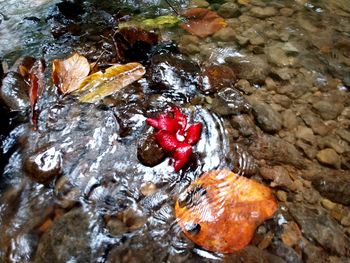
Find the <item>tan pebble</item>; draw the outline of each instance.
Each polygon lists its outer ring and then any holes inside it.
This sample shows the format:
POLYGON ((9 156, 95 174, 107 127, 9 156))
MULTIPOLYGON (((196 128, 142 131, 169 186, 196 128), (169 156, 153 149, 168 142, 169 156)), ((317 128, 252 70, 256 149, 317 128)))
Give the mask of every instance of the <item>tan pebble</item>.
POLYGON ((331 210, 335 208, 336 206, 336 204, 328 199, 322 199, 321 202, 322 206, 327 209, 331 210))
POLYGON ((149 182, 142 184, 142 185, 140 189, 141 193, 145 196, 148 196, 153 194, 157 189, 156 185, 150 182, 149 182))
POLYGON ((285 191, 279 190, 278 190, 276 194, 279 201, 286 202, 287 200, 287 193, 285 191))

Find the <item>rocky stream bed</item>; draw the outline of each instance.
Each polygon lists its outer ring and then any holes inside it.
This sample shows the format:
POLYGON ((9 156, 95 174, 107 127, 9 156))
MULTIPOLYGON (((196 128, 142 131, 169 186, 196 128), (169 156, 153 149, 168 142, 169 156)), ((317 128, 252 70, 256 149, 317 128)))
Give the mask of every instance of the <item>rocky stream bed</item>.
POLYGON ((173 2, 170 8, 166 1, 113 1, 36 1, 29 4, 23 1, 0 1, 0 19, 1 143, 0 212, 0 262, 170 262, 291 262, 327 262, 331 263, 350 262, 350 1, 324 1, 230 0, 173 2), (189 240, 177 224, 174 212, 175 203, 181 193, 205 171, 227 168, 238 174, 255 180, 271 188, 278 202, 278 212, 258 227, 249 246, 233 254, 224 254, 207 251, 189 240), (95 104, 81 103, 72 95, 60 95, 50 81, 50 66, 53 59, 66 57, 75 51, 102 67, 114 63, 141 62, 147 71, 143 78, 95 104), (180 107, 191 123, 199 122, 203 125, 201 137, 188 163, 176 174, 163 150, 154 141, 152 128, 144 121, 174 106, 180 107), (155 17, 197 7, 210 9, 226 20, 227 26, 207 37, 194 36, 178 26, 157 28, 153 33, 136 37, 116 30, 117 26, 135 16, 155 17), (37 123, 33 126, 27 79, 20 73, 19 66, 31 64, 42 57, 49 69, 45 71, 46 89, 39 101, 37 123))

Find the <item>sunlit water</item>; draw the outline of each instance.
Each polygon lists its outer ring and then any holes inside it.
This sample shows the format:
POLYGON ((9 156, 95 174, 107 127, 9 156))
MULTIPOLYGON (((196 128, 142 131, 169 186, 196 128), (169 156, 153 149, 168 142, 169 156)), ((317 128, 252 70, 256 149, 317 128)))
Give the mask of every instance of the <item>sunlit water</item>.
MULTIPOLYGON (((228 14, 226 19, 235 32, 235 38, 227 40, 225 34, 205 39, 189 38, 187 33, 176 28, 162 30, 163 39, 172 40, 202 68, 215 64, 228 64, 234 69, 238 79, 246 80, 250 89, 237 85, 254 109, 238 111, 233 116, 220 113, 214 96, 205 96, 190 87, 179 87, 180 80, 170 75, 163 77, 175 86, 170 91, 158 92, 150 88, 149 80, 143 80, 104 102, 105 106, 81 104, 69 98, 50 97, 39 117, 37 130, 27 121, 14 124, 10 133, 2 142, 2 150, 7 159, 0 186, 0 261, 9 262, 207 262, 226 260, 230 262, 283 262, 316 262, 312 256, 320 256, 324 261, 347 262, 349 255, 349 193, 350 145, 348 131, 350 127, 349 95, 350 41, 350 5, 348 1, 239 1, 235 1, 238 11, 223 10, 224 1, 213 1, 211 8, 224 15, 228 14), (237 254, 227 255, 206 251, 185 237, 176 221, 174 210, 175 202, 188 186, 204 172, 225 167, 241 175, 253 178, 271 187, 278 198, 280 209, 273 218, 258 228, 251 246, 237 254), (180 173, 174 173, 170 157, 154 167, 143 166, 137 157, 140 138, 150 132, 144 120, 171 107, 174 103, 181 107, 191 123, 199 122, 203 124, 202 136, 188 165, 180 173), (323 149, 332 149, 339 159, 329 163, 316 155, 323 149), (340 108, 335 113, 328 107, 325 111, 317 101, 324 101, 340 108), (273 7, 268 16, 251 10, 256 8, 273 7), (56 179, 45 185, 35 182, 52 176, 56 179), (278 114, 257 106, 262 101, 278 114), (272 117, 272 124, 265 120, 272 117)), ((79 40, 89 35, 85 31, 79 35, 68 35, 53 37, 47 18, 56 10, 55 1, 11 1, 0 1, 0 58, 7 69, 22 55, 46 58, 49 66, 52 58, 61 57, 76 49, 98 58, 99 47, 80 44, 79 40)), ((150 10, 143 10, 136 0, 133 6, 148 14, 174 14, 165 2, 150 1, 145 3, 150 10)), ((96 27, 115 23, 115 17, 122 16, 116 11, 113 16, 100 10, 96 21, 90 22, 96 27)), ((219 209, 201 204, 204 212, 219 209)), ((184 4, 174 3, 174 8, 180 11, 184 4)), ((224 185, 218 195, 226 193, 228 185, 224 185)), ((129 11, 133 3, 123 2, 129 11)), ((89 10, 92 5, 86 1, 84 5, 89 10)), ((110 46, 104 45, 106 55, 110 46)), ((96 35, 103 35, 103 30, 96 35)))

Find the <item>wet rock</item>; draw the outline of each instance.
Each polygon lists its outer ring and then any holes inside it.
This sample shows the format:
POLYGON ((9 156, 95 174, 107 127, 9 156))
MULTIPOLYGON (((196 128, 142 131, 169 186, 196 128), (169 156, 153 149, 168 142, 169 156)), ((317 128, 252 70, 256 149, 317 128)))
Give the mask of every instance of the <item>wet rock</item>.
POLYGON ((230 262, 245 263, 243 262, 256 263, 285 263, 285 261, 279 257, 275 255, 270 253, 266 250, 261 249, 251 245, 238 252, 231 255, 228 255, 225 259, 225 261, 230 262))
POLYGON ((256 174, 258 169, 255 161, 252 155, 247 151, 243 145, 235 143, 234 146, 231 146, 231 153, 233 154, 232 161, 233 168, 233 172, 239 175, 248 177, 252 176, 256 174))
POLYGON ((212 102, 211 109, 218 114, 226 116, 227 115, 231 115, 241 113, 245 113, 250 111, 250 107, 249 103, 248 103, 240 92, 233 88, 225 88, 221 90, 215 95, 215 96, 212 102))
POLYGON ((185 54, 195 54, 200 52, 199 42, 199 38, 195 36, 191 35, 183 35, 179 43, 178 47, 180 51, 181 52, 185 54))
POLYGON ((232 2, 227 2, 223 4, 222 4, 218 10, 217 13, 221 16, 225 18, 231 18, 236 17, 240 14, 238 5, 232 2))
POLYGON ((283 231, 281 237, 282 240, 284 244, 290 247, 292 247, 296 245, 298 245, 302 238, 302 234, 298 226, 295 222, 291 221, 293 222, 288 222, 287 224, 283 224, 283 231))
POLYGON ((1 85, 3 77, 4 77, 4 71, 1 59, 0 61, 0 85, 1 85))
POLYGON ((253 16, 260 18, 265 18, 273 16, 274 16, 279 12, 273 7, 254 7, 250 9, 250 13, 251 12, 253 16))
POLYGON ((295 145, 302 150, 307 157, 312 160, 313 159, 315 158, 317 153, 317 149, 313 146, 301 140, 297 140, 296 144, 295 145))
POLYGON ((340 159, 338 155, 333 149, 329 148, 325 149, 324 149, 318 152, 316 156, 319 162, 323 164, 333 166, 336 168, 340 168, 340 159))
POLYGON ((241 79, 236 83, 235 88, 236 88, 244 93, 244 94, 249 95, 253 93, 254 92, 254 88, 250 85, 249 81, 248 81, 244 79, 241 79))
POLYGON ((2 81, 2 85, 0 91, 0 95, 1 99, 10 110, 15 111, 25 111, 29 106, 29 88, 21 75, 15 72, 9 72, 2 81))
POLYGON ((327 209, 330 210, 334 209, 336 206, 337 205, 333 202, 327 199, 323 198, 321 201, 322 206, 327 209))
POLYGON ((166 155, 166 154, 162 148, 155 142, 153 133, 147 133, 147 134, 142 140, 141 138, 138 144, 137 155, 137 156, 141 163, 147 166, 153 167, 154 166, 160 163, 165 159, 166 155))
POLYGON ((208 93, 214 93, 224 88, 229 88, 234 86, 236 80, 236 76, 231 68, 225 65, 213 65, 208 67, 204 70, 203 77, 203 86, 202 88, 203 92, 208 93))
POLYGON ((270 164, 274 165, 279 164, 289 164, 293 165, 298 168, 302 168, 305 167, 305 163, 304 158, 301 154, 295 147, 295 146, 283 140, 273 136, 267 134, 263 134, 257 133, 252 139, 253 141, 248 150, 255 158, 259 159, 263 159, 267 160, 270 164))
POLYGON ((151 65, 148 70, 147 74, 150 79, 150 84, 153 89, 160 90, 181 90, 185 89, 189 93, 192 89, 192 91, 198 87, 201 82, 199 77, 200 69, 197 65, 185 57, 181 55, 167 54, 160 54, 152 57, 151 61, 151 65))
POLYGON ((295 131, 296 138, 303 140, 303 141, 307 142, 312 145, 313 144, 316 142, 316 139, 313 133, 312 129, 302 126, 298 126, 296 132, 295 131))
POLYGON ((111 234, 117 236, 125 233, 134 231, 142 227, 146 222, 146 218, 143 216, 141 211, 136 210, 129 208, 122 212, 117 214, 108 221, 107 226, 107 227, 111 234))
POLYGON ((253 110, 253 114, 258 125, 263 131, 270 133, 274 133, 279 131, 282 127, 282 116, 269 105, 264 103, 253 102, 252 105, 253 110))
POLYGON ((291 106, 292 102, 290 98, 284 95, 277 94, 275 95, 274 95, 272 99, 274 102, 279 104, 285 108, 289 108, 291 106))
POLYGON ((238 130, 243 136, 248 137, 253 135, 256 131, 256 129, 255 124, 253 119, 250 115, 244 114, 239 114, 241 115, 236 115, 232 116, 231 120, 230 124, 231 122, 232 127, 238 130))
POLYGON ((298 123, 298 119, 295 113, 290 109, 287 110, 282 113, 283 125, 283 127, 288 128, 286 129, 292 130, 297 127, 298 123))
POLYGON ((157 186, 154 184, 150 182, 145 182, 147 183, 142 184, 140 190, 141 193, 145 196, 149 196, 153 194, 157 190, 157 186))
POLYGON ((259 168, 260 174, 264 179, 271 181, 271 186, 274 187, 278 186, 283 187, 294 190, 295 186, 292 180, 289 175, 288 171, 282 166, 275 166, 271 167, 265 166, 263 166, 259 168))
POLYGON ((334 202, 346 205, 350 205, 350 175, 344 172, 336 170, 330 169, 315 169, 314 174, 310 179, 313 185, 321 194, 323 196, 334 202))
POLYGON ((98 246, 101 241, 96 238, 93 228, 96 230, 98 229, 98 222, 92 214, 82 211, 82 209, 74 209, 53 222, 53 224, 49 229, 41 238, 35 255, 34 263, 43 263, 48 262, 52 263, 57 262, 70 262, 73 258, 77 262, 90 262, 92 258, 96 258, 97 255, 93 255, 94 251, 90 244, 94 244, 94 246, 98 246), (94 222, 94 224, 90 223, 94 222))
POLYGON ((268 61, 273 64, 281 67, 290 66, 292 66, 296 64, 296 58, 292 56, 287 55, 287 53, 283 48, 281 45, 277 44, 275 45, 269 46, 265 48, 265 52, 267 56, 268 61))
POLYGON ((226 62, 230 64, 237 73, 237 76, 241 79, 245 79, 254 83, 264 83, 265 80, 270 71, 270 67, 267 62, 265 56, 259 55, 242 55, 244 56, 231 57, 225 58, 226 62))
POLYGON ((287 16, 287 17, 291 16, 294 12, 294 11, 293 9, 284 7, 285 8, 281 8, 280 11, 281 15, 283 16, 287 16))
POLYGON ((62 159, 60 151, 53 146, 49 145, 39 149, 34 153, 27 156, 24 160, 23 168, 28 176, 34 180, 40 183, 46 183, 61 174, 61 165, 62 159))
POLYGON ((287 192, 280 190, 278 190, 276 194, 277 197, 279 201, 284 202, 286 202, 288 198, 287 192))
POLYGON ((326 249, 328 249, 333 253, 343 256, 350 256, 350 242, 349 238, 344 233, 341 227, 332 219, 328 215, 325 210, 309 205, 302 204, 289 204, 288 206, 289 210, 296 221, 300 226, 302 231, 307 238, 315 240, 326 249))
POLYGON ((322 101, 318 101, 313 104, 313 109, 325 120, 331 120, 336 118, 342 111, 344 107, 341 103, 333 103, 329 101, 321 100, 322 101))
POLYGON ((344 129, 338 129, 336 132, 340 137, 350 143, 350 132, 344 129))
POLYGON ((218 41, 228 42, 235 41, 236 37, 236 32, 230 27, 227 27, 223 28, 218 31, 213 35, 213 39, 217 40, 218 41))
POLYGON ((334 134, 333 135, 329 135, 321 138, 318 140, 318 144, 321 149, 328 147, 333 149, 334 150, 339 154, 343 154, 344 152, 348 152, 350 151, 350 147, 346 142, 342 140, 334 134))
POLYGON ((271 252, 285 260, 286 262, 301 263, 303 262, 302 259, 301 255, 297 253, 298 252, 291 247, 286 245, 285 245, 281 242, 278 241, 273 243, 272 244, 270 248, 271 252))
POLYGON ((328 126, 324 124, 324 122, 313 113, 310 111, 305 111, 307 112, 302 112, 301 117, 302 119, 305 123, 307 125, 312 129, 315 134, 318 134, 322 136, 325 136, 329 131, 330 130, 328 126))

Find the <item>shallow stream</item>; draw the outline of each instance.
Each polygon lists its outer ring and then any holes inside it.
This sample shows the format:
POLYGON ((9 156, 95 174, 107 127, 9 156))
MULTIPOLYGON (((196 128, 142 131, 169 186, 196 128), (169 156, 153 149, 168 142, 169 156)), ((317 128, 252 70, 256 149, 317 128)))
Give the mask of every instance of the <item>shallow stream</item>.
POLYGON ((0 94, 1 102, 0 253, 0 262, 175 262, 350 262, 350 1, 303 0, 287 1, 268 0, 162 1, 102 1, 0 0, 0 94), (278 203, 277 213, 257 227, 249 245, 240 251, 229 254, 206 250, 186 237, 177 222, 174 210, 175 204, 183 192, 206 171, 228 169, 243 177, 250 178, 270 188, 278 203), (140 62, 147 69, 144 77, 94 104, 79 102, 75 96, 59 94, 51 79, 51 66, 53 59, 64 59, 76 51, 103 69, 115 63, 140 62), (145 120, 168 110, 176 105, 188 116, 188 123, 202 123, 201 136, 189 160, 179 172, 174 172, 172 161, 153 140, 153 130, 145 120), (117 31, 118 26, 135 21, 142 27, 142 19, 150 19, 165 15, 173 17, 191 8, 207 8, 224 18, 227 26, 206 37, 193 36, 178 25, 157 26, 151 35, 137 31, 117 31), (30 104, 28 80, 19 74, 19 66, 29 62, 28 56, 46 61, 45 90, 38 101, 34 119, 30 104))

